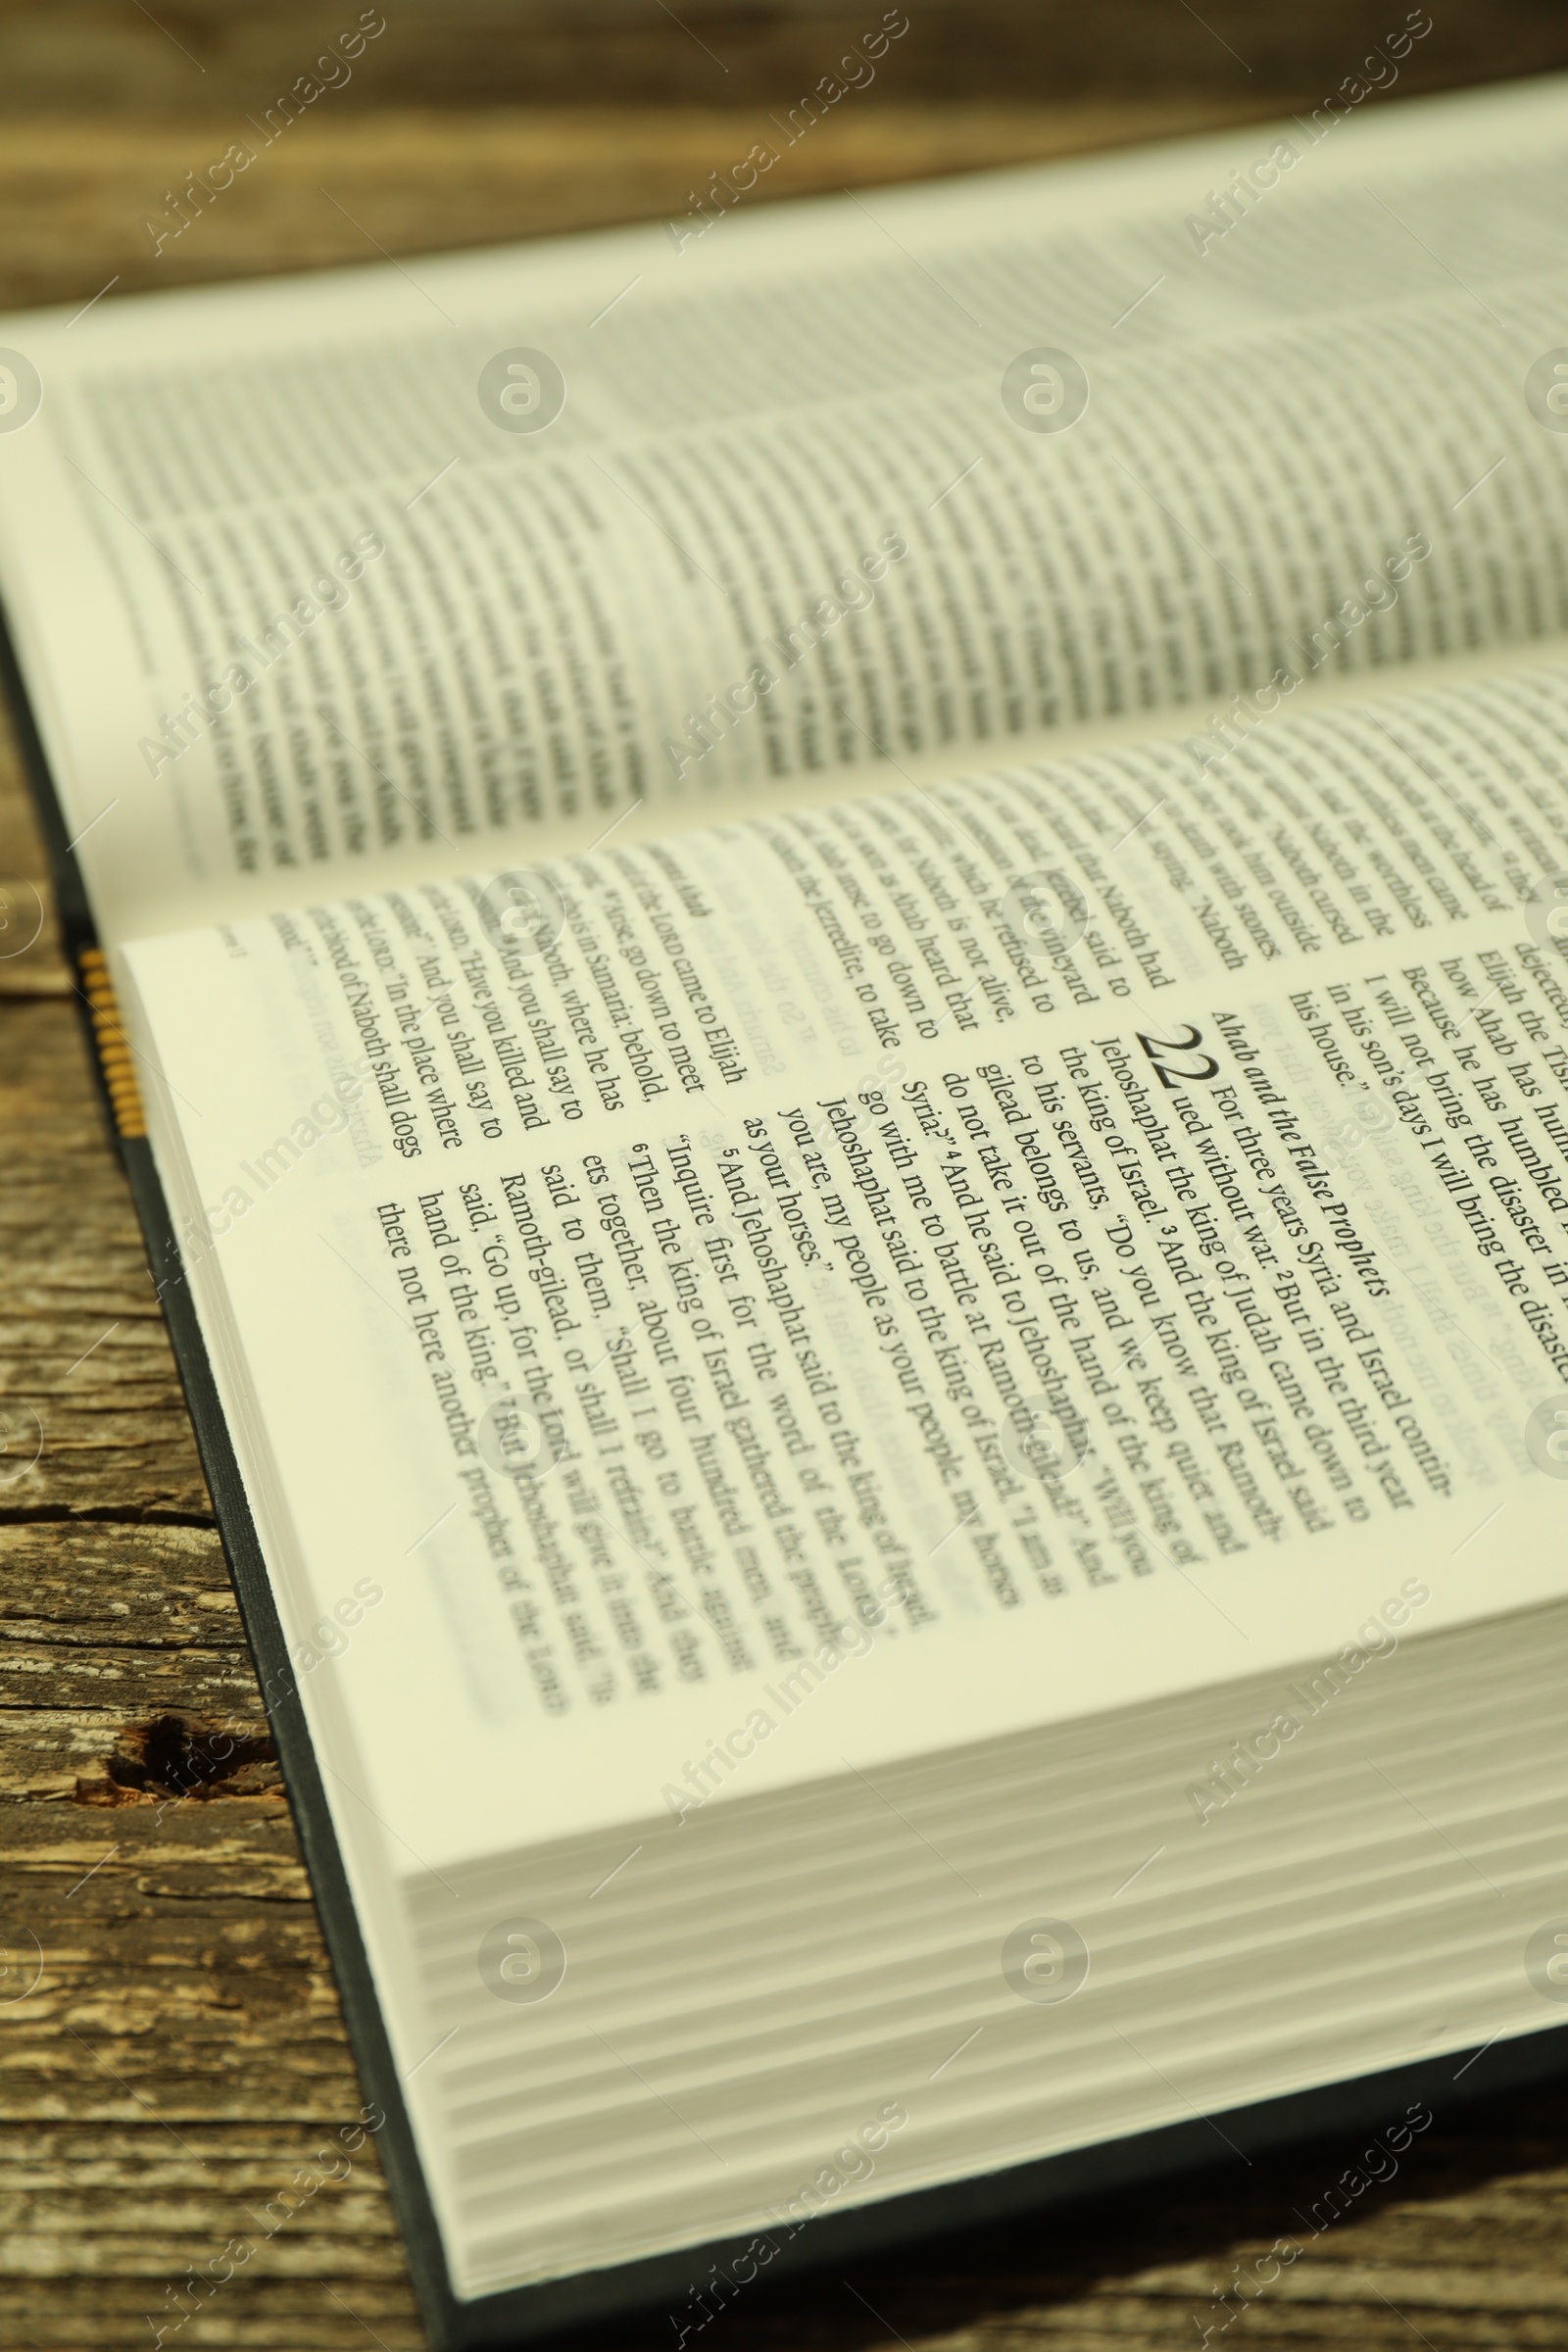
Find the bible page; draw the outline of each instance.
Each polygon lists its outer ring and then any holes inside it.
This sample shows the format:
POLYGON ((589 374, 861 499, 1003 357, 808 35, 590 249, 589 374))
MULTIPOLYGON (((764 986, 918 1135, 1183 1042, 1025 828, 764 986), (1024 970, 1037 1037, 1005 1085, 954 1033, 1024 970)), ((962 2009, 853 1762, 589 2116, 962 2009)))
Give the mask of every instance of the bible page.
POLYGON ((133 945, 120 958, 127 1017, 162 1070, 148 1103, 156 1149, 315 1730, 345 1788, 428 1867, 628 1820, 680 1824, 695 1806, 1341 1653, 1389 1602, 1417 1633, 1559 1596, 1568 1369, 1568 663, 1361 702, 1326 695, 1263 726, 1213 772, 1174 739, 603 850, 534 877, 552 918, 517 934, 506 875, 417 886, 133 945))
POLYGON ((761 805, 827 775, 864 779, 1081 724, 1182 705, 1200 726, 1279 674, 1351 671, 1530 638, 1568 626, 1568 487, 1552 363, 1565 286, 1557 240, 1568 176, 1558 83, 1393 107, 1371 86, 1292 122, 1137 154, 767 209, 741 187, 672 224, 267 284, 142 296, 0 322, 0 588, 102 931, 112 940, 516 859, 521 843, 575 851, 761 805))

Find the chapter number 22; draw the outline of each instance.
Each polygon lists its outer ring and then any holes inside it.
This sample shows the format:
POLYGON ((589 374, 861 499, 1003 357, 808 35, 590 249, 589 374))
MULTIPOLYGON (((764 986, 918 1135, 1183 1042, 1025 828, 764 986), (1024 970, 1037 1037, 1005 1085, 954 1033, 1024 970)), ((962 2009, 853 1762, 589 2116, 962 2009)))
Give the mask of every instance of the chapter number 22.
POLYGON ((1209 1081, 1217 1076, 1219 1065, 1213 1056, 1201 1051, 1202 1033, 1197 1026, 1189 1025, 1185 1036, 1172 1040, 1138 1033, 1138 1042, 1154 1068, 1164 1089, 1174 1090, 1184 1085, 1209 1081), (1186 1058, 1196 1058, 1197 1067, 1184 1067, 1186 1058))

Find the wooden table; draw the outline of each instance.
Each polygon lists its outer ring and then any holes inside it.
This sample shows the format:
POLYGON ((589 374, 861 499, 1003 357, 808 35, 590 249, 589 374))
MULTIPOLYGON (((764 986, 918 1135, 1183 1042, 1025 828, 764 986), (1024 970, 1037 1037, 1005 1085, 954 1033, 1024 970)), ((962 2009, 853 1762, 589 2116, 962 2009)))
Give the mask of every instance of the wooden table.
MULTIPOLYGON (((360 2101, 340 2015, 128 1195, 93 1097, 72 986, 48 929, 0 962, 0 1392, 10 1412, 0 1461, 0 1778, 10 1801, 0 1910, 0 2346, 81 2352, 147 2346, 178 2316, 177 2282, 240 2236, 360 2101), (240 1724, 232 1754, 212 1736, 240 1724)), ((368 257, 367 237, 402 252, 683 209, 686 188, 756 134, 745 112, 600 110, 373 114, 307 126, 169 259, 152 258, 141 218, 207 149, 192 122, 12 125, 0 145, 0 210, 13 222, 0 301, 84 300, 115 275, 123 286, 368 257), (330 188, 365 233, 320 197, 330 188)), ((1177 2347, 1220 2340, 1227 2309, 1212 2300, 1353 2165, 1359 2145, 1322 2142, 1245 2170, 1234 2161, 1176 2185, 942 2243, 736 2309, 705 2334, 703 2352, 745 2346, 1177 2347)), ((1301 2347, 1568 2347, 1568 2093, 1556 2089, 1438 2115, 1395 2180, 1361 2197, 1228 2331, 1301 2347)), ((346 2180, 316 2195, 170 2343, 310 2352, 422 2342, 371 2143, 346 2180)), ((822 128, 789 159, 795 186, 835 185, 1044 154, 1259 113, 1254 95, 1064 106, 884 105, 822 128)), ((26 941, 43 858, 8 746, 0 778, 0 874, 17 878, 0 950, 26 941)), ((618 2345, 674 2343, 660 2322, 605 2338, 618 2345)))

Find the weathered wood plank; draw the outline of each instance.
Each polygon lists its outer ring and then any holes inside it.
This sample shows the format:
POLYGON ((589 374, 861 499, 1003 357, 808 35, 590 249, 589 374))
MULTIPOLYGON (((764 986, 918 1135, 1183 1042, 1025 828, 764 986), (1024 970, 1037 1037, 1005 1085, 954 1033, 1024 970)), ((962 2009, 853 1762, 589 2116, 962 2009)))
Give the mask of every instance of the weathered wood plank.
POLYGON ((179 2316, 178 2281, 237 2241, 253 2249, 211 2304, 180 2330, 191 2343, 332 2345, 365 2340, 359 2311, 391 2349, 420 2340, 371 2141, 350 2157, 337 2135, 358 2117, 360 2094, 217 1533, 206 1527, 151 1524, 128 1509, 119 1524, 69 1519, 0 1527, 0 2343, 88 2347, 145 2342, 179 2316), (291 2218, 282 2192, 331 2172, 291 2218))
MULTIPOLYGON (((687 0, 674 12, 643 0, 450 0, 442 8, 377 10, 386 24, 351 63, 326 65, 320 78, 336 85, 313 106, 351 110, 404 105, 569 107, 586 99, 642 106, 774 104, 799 96, 885 19, 883 0, 687 0)), ((905 100, 1063 99, 1090 94, 1122 102, 1172 91, 1269 89, 1319 97, 1404 20, 1383 0, 1318 0, 1311 9, 1260 7, 1255 0, 1206 0, 1200 11, 1162 0, 1102 0, 1092 10, 1065 0, 924 0, 906 11, 910 30, 881 59, 878 86, 905 100)), ((231 108, 241 119, 286 93, 362 12, 333 0, 283 0, 268 8, 235 8, 225 0, 180 0, 149 14, 105 0, 11 0, 8 76, 0 106, 20 116, 96 110, 166 119, 231 108)), ((1448 0, 1401 70, 1401 86, 1432 87, 1546 69, 1563 61, 1562 12, 1548 0, 1448 0)))
POLYGON ((211 1515, 170 1348, 126 1186, 91 1087, 85 1040, 74 1001, 67 997, 10 1002, 5 1012, 5 1051, 0 1065, 0 1260, 7 1268, 5 1310, 0 1322, 0 1520, 66 1512, 129 1518, 211 1515))

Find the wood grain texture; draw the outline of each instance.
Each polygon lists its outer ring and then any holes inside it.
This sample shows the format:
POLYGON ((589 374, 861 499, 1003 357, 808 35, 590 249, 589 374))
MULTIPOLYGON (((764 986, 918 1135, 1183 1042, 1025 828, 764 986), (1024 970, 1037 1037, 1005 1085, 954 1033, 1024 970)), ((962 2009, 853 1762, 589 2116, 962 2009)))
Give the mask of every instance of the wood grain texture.
MULTIPOLYGON (((684 0, 673 10, 659 0, 398 0, 363 13, 386 25, 357 56, 339 100, 349 107, 627 104, 770 106, 799 94, 884 19, 886 0, 684 0)), ((1180 91, 1244 95, 1252 87, 1317 98, 1405 20, 1405 0, 1316 0, 1310 9, 1262 0, 921 0, 905 10, 911 29, 880 69, 879 81, 902 100, 1055 102, 1091 94, 1120 100, 1180 91)), ((113 0, 0 0, 0 38, 9 68, 0 88, 0 112, 170 116, 257 108, 286 88, 362 17, 362 0, 277 0, 267 8, 224 0, 169 0, 151 9, 113 0)), ((1430 88, 1540 70, 1562 62, 1560 0, 1445 0, 1431 9, 1432 28, 1403 69, 1407 86, 1430 88)))
MULTIPOLYGON (((8 2352, 124 2352, 154 2343, 297 2352, 416 2352, 422 2338, 369 2140, 340 2179, 304 2193, 360 2106, 339 2012, 137 1229, 90 1082, 72 986, 45 915, 42 855, 8 749, 0 760, 0 2345, 8 2352), (179 2286, 228 2246, 235 2276, 208 2297, 179 2286)), ((705 2352, 851 2352, 902 2342, 922 2352, 1160 2352, 1202 2341, 1266 2341, 1305 2352, 1568 2346, 1568 2095, 1553 2090, 1438 2114, 1393 2179, 1315 2237, 1301 2220, 1365 2144, 1323 2142, 1245 2168, 1215 2139, 1215 2170, 1150 2191, 939 2243, 767 2298, 756 2288, 687 2341, 705 2352), (1287 2234, 1305 2250, 1245 2313, 1212 2298, 1287 2234)), ((245 199, 212 212, 170 271, 135 248, 145 194, 215 150, 220 112, 159 126, 102 120, 12 126, 0 146, 0 197, 11 217, 0 300, 83 300, 117 271, 127 285, 358 258, 362 249, 318 192, 326 183, 376 239, 401 252, 665 211, 754 135, 744 106, 685 114, 417 112, 311 123, 245 199)), ((948 169, 1273 110, 1273 93, 1218 85, 1124 102, 906 107, 827 125, 792 166, 807 186, 948 169)), ((22 12, 34 81, 64 53, 38 12, 22 12)), ((195 5, 159 16, 181 41, 239 21, 195 5)), ((677 2341, 663 2319, 597 2338, 624 2352, 677 2341)), ((1281 11, 1268 39, 1312 47, 1281 11)))

